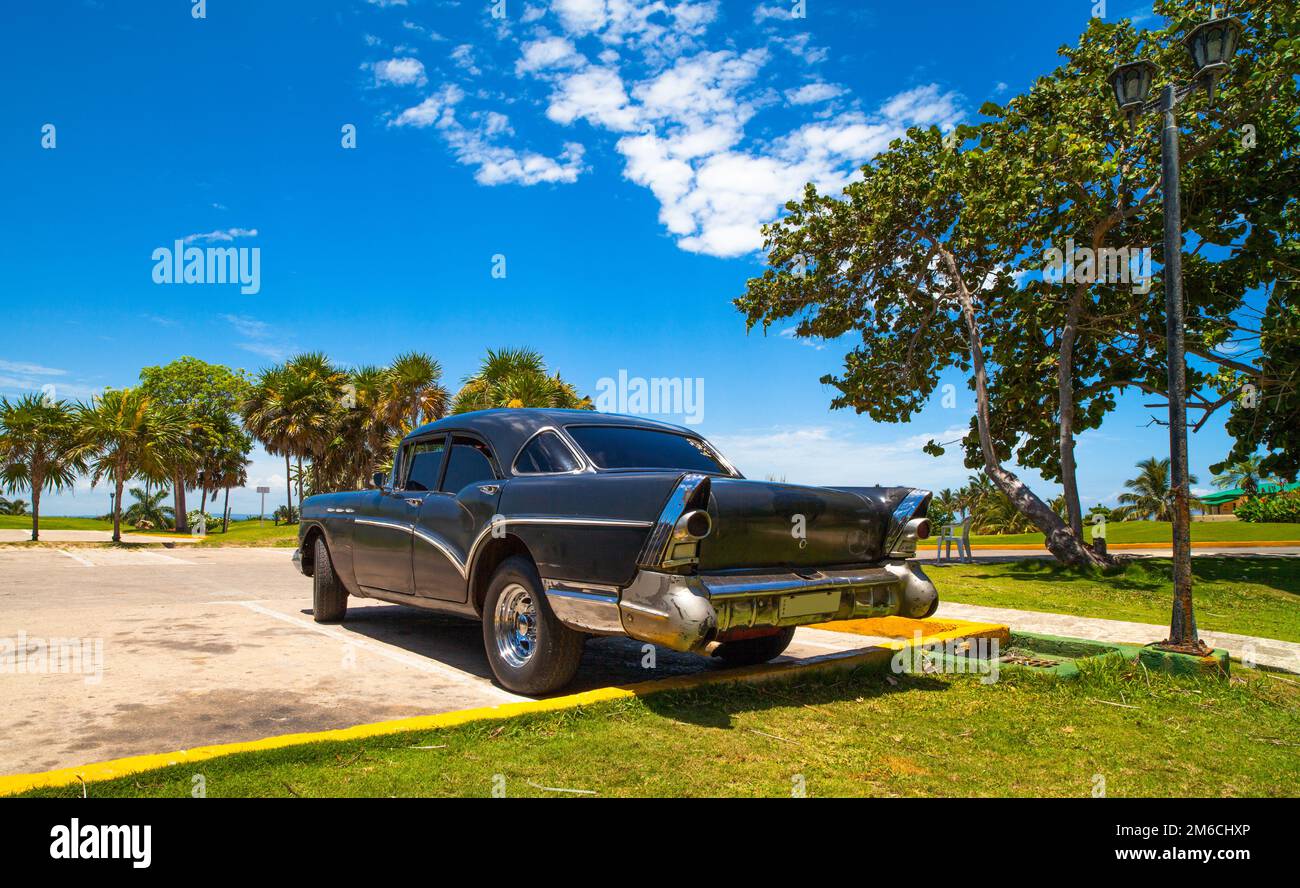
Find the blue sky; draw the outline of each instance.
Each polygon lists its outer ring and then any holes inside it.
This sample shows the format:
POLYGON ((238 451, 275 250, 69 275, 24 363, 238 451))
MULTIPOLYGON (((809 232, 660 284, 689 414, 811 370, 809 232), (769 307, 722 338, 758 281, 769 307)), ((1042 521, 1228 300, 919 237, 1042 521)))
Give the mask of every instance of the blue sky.
MULTIPOLYGON (((261 3, 207 0, 205 18, 194 19, 188 0, 49 2, 6 6, 0 40, 6 111, 0 142, 5 232, 0 242, 0 395, 54 386, 58 396, 83 400, 104 387, 133 385, 141 367, 188 354, 254 371, 302 349, 321 349, 342 364, 383 363, 402 350, 426 350, 441 361, 453 389, 490 347, 529 345, 588 394, 607 376, 703 379, 702 430, 747 474, 816 483, 958 486, 968 473, 954 452, 937 461, 919 451, 927 438, 953 439, 968 423, 971 405, 965 381, 955 376, 957 407, 934 403, 907 425, 883 425, 828 407, 832 393, 816 380, 838 368, 844 345, 810 346, 774 329, 749 333, 730 302, 762 268, 757 229, 810 179, 833 188, 908 125, 972 121, 983 101, 1007 98, 1056 64, 1055 50, 1085 28, 1094 1, 1019 2, 841 3, 807 0, 800 18, 794 2, 505 1, 504 19, 489 0, 353 0, 261 3), (154 284, 152 252, 187 237, 192 244, 259 248, 260 291, 243 295, 237 286, 154 284), (55 125, 56 148, 41 147, 45 124, 55 125), (340 144, 347 124, 355 126, 356 148, 340 144)), ((1138 458, 1167 452, 1167 436, 1135 396, 1078 447, 1085 503, 1112 499, 1138 458)), ((1219 418, 1192 439, 1192 467, 1204 484, 1229 445, 1219 418)), ((108 490, 84 487, 45 501, 48 515, 106 512, 108 490)), ((282 490, 282 465, 258 451, 250 482, 282 490)), ((232 496, 235 511, 256 510, 255 493, 232 496)), ((1111 17, 1140 12, 1111 2, 1111 17)))

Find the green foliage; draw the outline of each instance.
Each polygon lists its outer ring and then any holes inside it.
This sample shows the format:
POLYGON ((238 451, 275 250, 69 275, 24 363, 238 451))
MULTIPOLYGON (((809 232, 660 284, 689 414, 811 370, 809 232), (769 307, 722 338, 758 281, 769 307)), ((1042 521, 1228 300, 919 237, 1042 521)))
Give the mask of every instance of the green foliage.
POLYGON ((1235 508, 1234 513, 1239 520, 1252 523, 1269 522, 1300 522, 1300 489, 1276 493, 1250 497, 1235 508))
POLYGON ((580 395, 574 386, 562 379, 559 372, 549 376, 541 353, 528 349, 504 349, 497 351, 489 349, 478 371, 465 379, 464 385, 455 398, 451 410, 453 414, 496 408, 546 408, 593 409, 592 399, 580 395))
POLYGON ((171 495, 171 491, 165 487, 152 491, 147 488, 133 487, 129 492, 136 501, 124 511, 122 518, 129 524, 140 527, 147 523, 148 529, 172 527, 175 512, 171 507, 163 505, 163 501, 171 495))

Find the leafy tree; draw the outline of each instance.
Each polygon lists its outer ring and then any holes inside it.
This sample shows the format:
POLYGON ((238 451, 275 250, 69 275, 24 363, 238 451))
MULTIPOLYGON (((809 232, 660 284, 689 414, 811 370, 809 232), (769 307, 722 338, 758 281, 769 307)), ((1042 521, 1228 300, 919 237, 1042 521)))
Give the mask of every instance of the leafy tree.
POLYGON ((549 376, 541 353, 527 349, 505 349, 497 351, 489 350, 478 371, 467 378, 454 400, 451 412, 455 414, 479 410, 508 407, 595 409, 591 399, 580 395, 574 386, 562 379, 559 372, 549 376))
MULTIPOLYGON (((9 492, 26 489, 31 491, 32 541, 38 540, 41 492, 67 489, 73 485, 78 474, 86 470, 86 463, 78 447, 75 412, 69 404, 33 394, 22 396, 15 402, 0 398, 0 478, 9 492)), ((21 515, 26 513, 26 504, 20 499, 7 504, 7 514, 21 515)))
POLYGON ((188 430, 183 440, 164 456, 175 498, 173 505, 178 532, 188 532, 188 511, 186 505, 186 490, 199 486, 201 473, 217 460, 221 449, 230 445, 235 436, 235 416, 248 391, 249 383, 244 372, 186 356, 161 366, 146 367, 140 372, 141 388, 156 404, 171 407, 185 420, 188 430))
POLYGON ((170 507, 163 505, 163 501, 170 495, 170 491, 164 487, 152 492, 148 487, 132 487, 129 492, 136 501, 123 513, 123 517, 130 525, 137 526, 144 522, 155 528, 168 528, 173 524, 174 510, 170 507))
POLYGON ((184 412, 173 406, 157 402, 140 388, 119 390, 107 390, 90 403, 76 406, 76 419, 80 436, 79 453, 87 456, 92 472, 92 485, 107 478, 113 486, 113 542, 121 542, 122 491, 128 479, 138 478, 157 483, 168 478, 174 466, 171 460, 175 449, 183 445, 191 428, 184 412))
MULTIPOLYGON (((966 375, 976 398, 971 432, 964 442, 967 466, 982 467, 1002 493, 1045 534, 1048 548, 1062 561, 1088 565, 1106 561, 1084 543, 1073 449, 1077 432, 1098 427, 1127 387, 1160 393, 1165 377, 1163 291, 1083 274, 1067 287, 1031 277, 1042 270, 1047 247, 1071 240, 1100 251, 1160 242, 1158 123, 1147 119, 1132 131, 1116 112, 1105 79, 1117 55, 1152 54, 1166 71, 1186 67, 1180 39, 1200 17, 1184 4, 1159 2, 1171 24, 1155 33, 1093 20, 1077 46, 1062 49, 1067 62, 1005 108, 984 106, 989 121, 946 138, 936 130, 913 130, 862 170, 862 178, 833 198, 806 187, 802 200, 787 204, 788 215, 764 229, 770 267, 737 302, 750 327, 796 317, 795 334, 833 340, 851 332, 861 340, 845 358, 843 374, 822 379, 840 390, 831 407, 852 407, 878 421, 905 422, 930 399, 941 373, 952 368, 966 375), (1065 520, 1006 466, 1013 460, 1063 484, 1065 520)), ((1293 76, 1294 9, 1279 0, 1257 0, 1248 16, 1246 45, 1213 115, 1183 114, 1187 223, 1200 242, 1232 245, 1239 268, 1259 275, 1267 250, 1253 242, 1277 237, 1277 220, 1250 208, 1258 201, 1274 207, 1289 200, 1287 178, 1297 137, 1285 124, 1300 106, 1293 76), (1266 104, 1271 137, 1259 156, 1243 156, 1235 133, 1266 104), (1243 230, 1238 219, 1251 212, 1256 228, 1243 230)), ((1186 262, 1190 354, 1225 368, 1213 344, 1243 307, 1251 276, 1226 274, 1196 247, 1186 262)), ((1188 369, 1193 391, 1218 383, 1212 371, 1188 369)), ((1206 413, 1215 403, 1200 395, 1206 413)))

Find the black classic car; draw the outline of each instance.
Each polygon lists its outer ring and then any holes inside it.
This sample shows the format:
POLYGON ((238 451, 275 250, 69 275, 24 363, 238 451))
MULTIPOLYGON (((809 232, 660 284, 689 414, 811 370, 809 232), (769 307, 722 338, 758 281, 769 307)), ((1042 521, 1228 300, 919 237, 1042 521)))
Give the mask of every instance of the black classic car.
POLYGON ((500 685, 519 693, 540 694, 562 687, 574 677, 587 635, 623 635, 668 648, 718 656, 732 663, 760 663, 781 655, 799 624, 881 615, 930 616, 938 605, 936 589, 913 561, 917 540, 927 536, 930 492, 902 487, 815 487, 747 480, 709 443, 688 429, 640 418, 571 410, 499 409, 452 416, 418 428, 403 438, 390 475, 375 473, 372 489, 313 496, 303 501, 296 564, 313 582, 316 621, 343 620, 349 595, 409 605, 481 620, 488 659, 500 685))

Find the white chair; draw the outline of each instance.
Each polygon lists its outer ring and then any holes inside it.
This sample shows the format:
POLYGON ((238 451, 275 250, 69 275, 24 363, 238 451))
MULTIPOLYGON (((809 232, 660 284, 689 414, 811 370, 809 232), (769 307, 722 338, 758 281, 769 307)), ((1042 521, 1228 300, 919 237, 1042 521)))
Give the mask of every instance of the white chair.
POLYGON ((959 524, 950 524, 942 526, 938 542, 937 561, 952 560, 951 554, 952 546, 956 542, 958 553, 958 560, 967 563, 972 563, 973 559, 969 539, 971 518, 967 517, 959 524))

